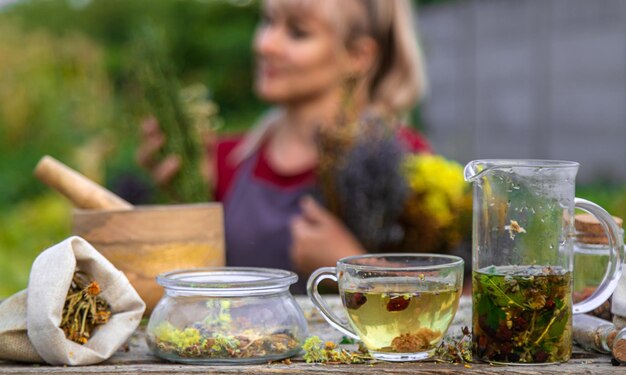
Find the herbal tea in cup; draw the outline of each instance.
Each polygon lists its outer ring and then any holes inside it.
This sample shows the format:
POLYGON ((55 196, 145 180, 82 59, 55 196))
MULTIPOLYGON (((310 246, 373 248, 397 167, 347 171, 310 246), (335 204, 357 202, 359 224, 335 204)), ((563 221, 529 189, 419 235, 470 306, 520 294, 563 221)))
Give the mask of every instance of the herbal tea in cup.
POLYGON ((307 290, 313 303, 320 311, 323 317, 334 327, 349 336, 363 341, 373 358, 390 361, 409 361, 420 360, 431 357, 441 342, 457 310, 462 287, 463 275, 463 260, 455 256, 428 254, 370 254, 339 259, 336 267, 321 268, 314 272, 309 279, 307 290), (317 286, 323 279, 331 279, 338 282, 342 303, 347 313, 349 322, 342 322, 328 307, 317 291, 317 286))

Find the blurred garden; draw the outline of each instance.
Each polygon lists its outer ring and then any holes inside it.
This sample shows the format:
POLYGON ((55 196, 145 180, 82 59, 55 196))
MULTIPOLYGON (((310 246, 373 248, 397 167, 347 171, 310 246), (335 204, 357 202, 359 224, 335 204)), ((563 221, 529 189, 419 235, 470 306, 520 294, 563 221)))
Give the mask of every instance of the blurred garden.
POLYGON ((140 119, 146 114, 146 108, 132 78, 137 64, 132 39, 138 28, 148 23, 162 34, 163 49, 171 59, 181 85, 202 84, 210 89, 209 95, 218 103, 223 132, 237 131, 249 126, 263 109, 251 91, 252 58, 249 46, 257 18, 258 6, 248 1, 184 1, 154 0, 149 2, 138 0, 74 1, 17 1, 0 8, 0 157, 0 208, 0 298, 26 286, 30 265, 38 252, 70 235, 71 206, 67 200, 34 178, 32 172, 38 160, 47 153, 135 203, 144 203, 150 196, 141 191, 149 181, 134 160, 140 119))
MULTIPOLYGON (((149 179, 137 165, 134 156, 138 139, 138 124, 149 111, 137 85, 135 70, 138 63, 134 38, 139 28, 148 25, 158 31, 163 50, 171 59, 171 64, 182 87, 207 87, 205 98, 219 108, 219 131, 225 133, 242 131, 251 125, 264 109, 251 90, 252 69, 251 40, 258 16, 258 2, 242 0, 33 0, 13 2, 0 8, 0 210, 0 299, 26 287, 31 262, 40 251, 70 235, 71 204, 61 196, 34 178, 32 172, 38 160, 45 154, 51 155, 136 204, 150 203, 149 179)), ((595 201, 615 215, 626 217, 626 189, 622 184, 599 182, 577 188, 577 195, 595 201)), ((432 0, 417 2, 422 6, 436 6, 432 0)), ((419 124, 427 136, 430 124, 419 124)))

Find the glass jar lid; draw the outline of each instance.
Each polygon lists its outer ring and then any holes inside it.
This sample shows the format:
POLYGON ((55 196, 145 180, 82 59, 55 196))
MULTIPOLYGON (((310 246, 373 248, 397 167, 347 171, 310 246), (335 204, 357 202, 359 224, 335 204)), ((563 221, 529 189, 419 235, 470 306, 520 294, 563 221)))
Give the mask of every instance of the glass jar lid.
POLYGON ((280 269, 248 267, 217 267, 213 268, 203 268, 173 271, 161 274, 157 278, 157 282, 165 288, 167 293, 173 295, 236 296, 246 296, 272 294, 285 291, 298 280, 298 276, 293 272, 280 269))

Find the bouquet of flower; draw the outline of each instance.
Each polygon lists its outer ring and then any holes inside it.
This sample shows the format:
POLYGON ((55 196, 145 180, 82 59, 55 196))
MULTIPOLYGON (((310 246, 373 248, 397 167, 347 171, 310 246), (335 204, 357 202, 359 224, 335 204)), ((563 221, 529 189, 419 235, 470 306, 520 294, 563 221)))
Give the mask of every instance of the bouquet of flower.
POLYGON ((413 154, 406 157, 402 165, 402 169, 410 190, 410 196, 406 201, 401 221, 405 230, 405 235, 400 248, 420 252, 448 252, 469 236, 471 231, 471 216, 472 204, 469 186, 464 180, 462 165, 438 155, 422 154, 413 154))
POLYGON ((441 156, 428 154, 412 154, 406 150, 393 125, 381 118, 368 118, 324 131, 319 135, 319 142, 321 159, 318 172, 320 201, 345 223, 369 252, 450 252, 465 238, 470 237, 471 197, 460 165, 441 156))

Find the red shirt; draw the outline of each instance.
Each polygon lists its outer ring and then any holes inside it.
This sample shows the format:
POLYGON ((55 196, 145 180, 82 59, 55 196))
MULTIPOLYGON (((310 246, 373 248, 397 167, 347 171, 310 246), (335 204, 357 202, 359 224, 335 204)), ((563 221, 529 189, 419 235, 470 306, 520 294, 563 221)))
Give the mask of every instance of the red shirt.
MULTIPOLYGON (((215 196, 216 200, 223 201, 227 194, 230 188, 234 177, 239 167, 230 155, 244 138, 243 135, 224 137, 218 142, 216 156, 216 160, 217 166, 215 196)), ((294 175, 283 175, 274 170, 268 162, 266 155, 266 143, 263 143, 259 151, 259 157, 254 169, 254 176, 260 180, 287 189, 294 186, 298 186, 305 183, 309 183, 315 179, 315 169, 306 170, 294 175)), ((408 127, 400 127, 398 131, 398 136, 408 151, 415 153, 432 153, 431 147, 427 140, 419 133, 413 129, 408 127)))

